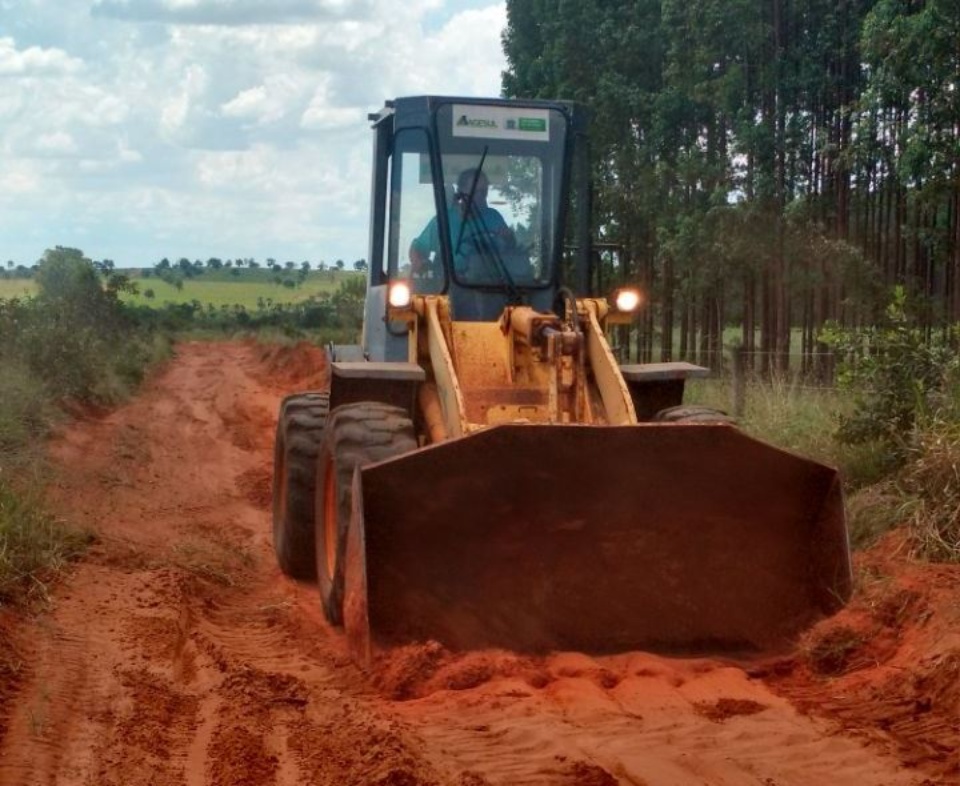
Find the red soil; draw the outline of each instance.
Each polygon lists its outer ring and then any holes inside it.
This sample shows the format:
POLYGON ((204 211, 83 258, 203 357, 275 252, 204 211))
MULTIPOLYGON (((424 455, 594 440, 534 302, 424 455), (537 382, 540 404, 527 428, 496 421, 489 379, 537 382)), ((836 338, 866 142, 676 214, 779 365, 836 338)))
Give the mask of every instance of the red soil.
POLYGON ((50 501, 63 517, 94 532, 97 542, 55 590, 47 611, 33 616, 0 613, 0 784, 131 785, 359 784, 405 786, 764 784, 768 786, 960 783, 960 570, 912 563, 891 539, 858 560, 858 595, 848 609, 814 629, 793 656, 757 662, 667 658, 639 652, 596 658, 572 651, 535 659, 500 650, 455 654, 432 642, 382 652, 368 674, 348 659, 343 635, 324 623, 313 587, 284 578, 273 559, 269 508, 273 433, 278 402, 286 392, 323 387, 327 375, 320 351, 310 346, 266 349, 252 343, 181 345, 176 358, 150 381, 137 399, 113 413, 77 420, 50 445, 58 473, 50 501))

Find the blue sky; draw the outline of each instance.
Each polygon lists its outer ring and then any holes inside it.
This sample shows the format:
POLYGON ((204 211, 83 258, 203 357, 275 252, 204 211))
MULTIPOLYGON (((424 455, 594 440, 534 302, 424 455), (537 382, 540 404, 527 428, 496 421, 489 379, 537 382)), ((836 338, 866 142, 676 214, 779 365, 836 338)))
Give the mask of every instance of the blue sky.
POLYGON ((51 246, 74 246, 95 259, 113 259, 120 268, 152 265, 161 258, 251 257, 314 262, 365 258, 370 153, 367 113, 380 107, 384 99, 413 94, 497 95, 505 63, 499 43, 505 20, 505 4, 479 0, 153 0, 0 0, 0 262, 33 263, 51 246))

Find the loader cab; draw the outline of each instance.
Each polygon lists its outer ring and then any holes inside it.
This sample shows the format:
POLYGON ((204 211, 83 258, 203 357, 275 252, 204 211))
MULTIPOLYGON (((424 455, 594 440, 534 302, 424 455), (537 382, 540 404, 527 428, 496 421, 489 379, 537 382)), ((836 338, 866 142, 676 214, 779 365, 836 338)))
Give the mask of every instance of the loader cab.
MULTIPOLYGON (((366 355, 375 360, 401 360, 407 357, 405 330, 385 322, 387 283, 401 278, 409 282, 415 293, 449 295, 453 318, 459 321, 489 321, 497 319, 507 305, 529 305, 540 311, 551 311, 562 276, 561 267, 576 139, 583 137, 581 112, 568 102, 428 97, 397 98, 371 117, 375 136, 372 193, 369 283, 363 342, 366 355)), ((578 193, 586 193, 586 183, 575 184, 578 193)), ((569 226, 578 228, 587 224, 574 220, 569 226)), ((586 238, 574 245, 587 248, 586 238)))

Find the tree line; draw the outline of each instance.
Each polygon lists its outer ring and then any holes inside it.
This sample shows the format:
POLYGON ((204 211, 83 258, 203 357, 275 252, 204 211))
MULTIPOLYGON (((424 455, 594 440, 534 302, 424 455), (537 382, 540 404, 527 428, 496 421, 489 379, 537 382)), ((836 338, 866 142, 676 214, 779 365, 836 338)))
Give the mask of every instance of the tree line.
POLYGON ((508 0, 503 87, 507 96, 574 99, 592 108, 593 209, 596 240, 623 244, 626 276, 643 282, 656 305, 645 313, 635 344, 640 359, 684 357, 717 366, 728 326, 735 326, 746 355, 763 371, 785 370, 798 353, 802 371, 830 374, 830 357, 820 339, 824 325, 861 326, 881 319, 891 290, 898 285, 908 294, 916 321, 928 334, 960 320, 960 5, 956 0, 553 0, 508 0))
MULTIPOLYGON (((308 274, 311 270, 323 271, 330 270, 343 270, 348 267, 342 258, 328 264, 324 259, 312 264, 308 259, 298 263, 291 260, 282 263, 271 257, 261 262, 252 257, 229 259, 210 257, 206 261, 198 259, 193 260, 183 257, 175 262, 165 257, 153 266, 155 270, 179 270, 189 277, 205 270, 240 270, 244 268, 252 270, 265 269, 278 272, 289 272, 300 271, 308 274)), ((367 267, 365 259, 358 259, 351 264, 354 271, 363 271, 367 267)))
MULTIPOLYGON (((148 277, 155 272, 160 278, 165 276, 171 279, 191 278, 209 271, 227 270, 238 277, 243 269, 254 270, 264 269, 286 277, 299 276, 301 281, 312 270, 321 272, 346 269, 347 265, 342 258, 328 264, 325 260, 313 263, 307 259, 299 263, 293 261, 279 262, 273 258, 268 258, 262 263, 252 257, 239 257, 235 259, 212 257, 205 260, 182 257, 175 262, 165 257, 151 267, 132 269, 139 270, 148 277)), ((32 279, 39 268, 41 261, 29 266, 8 259, 5 266, 0 266, 0 278, 23 279, 32 279)), ((352 263, 351 268, 355 271, 362 272, 367 269, 366 259, 358 259, 352 263)), ((116 263, 108 259, 97 263, 113 269, 116 263)))

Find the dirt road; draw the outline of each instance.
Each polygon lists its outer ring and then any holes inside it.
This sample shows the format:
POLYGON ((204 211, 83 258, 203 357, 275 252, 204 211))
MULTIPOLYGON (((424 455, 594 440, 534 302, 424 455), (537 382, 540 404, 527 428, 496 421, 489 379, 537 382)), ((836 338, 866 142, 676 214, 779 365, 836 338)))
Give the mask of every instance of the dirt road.
MULTIPOLYGON (((949 713, 960 710, 960 695, 948 667, 960 665, 960 644, 946 637, 960 598, 956 574, 944 572, 942 605, 927 607, 926 632, 943 620, 938 636, 907 635, 905 619, 892 617, 896 635, 864 637, 862 647, 884 641, 886 648, 851 666, 856 647, 841 650, 847 661, 830 677, 799 658, 750 665, 662 658, 640 652, 599 659, 572 652, 534 659, 496 651, 455 656, 430 643, 388 653, 368 675, 351 665, 340 633, 324 624, 314 589, 281 576, 272 554, 269 504, 274 418, 283 391, 323 384, 320 354, 307 350, 268 350, 255 344, 181 344, 176 358, 150 381, 137 399, 110 415, 73 424, 52 443, 58 474, 51 500, 64 517, 93 531, 96 544, 56 590, 48 613, 26 620, 0 616, 0 785, 9 786, 260 785, 479 786, 533 784, 572 786, 796 785, 933 784, 956 782, 957 731, 949 713), (882 692, 889 680, 905 677, 898 656, 917 663, 937 655, 896 694, 882 692)), ((899 609, 918 610, 916 590, 899 609)), ((848 627, 873 618, 846 616, 848 627)))

